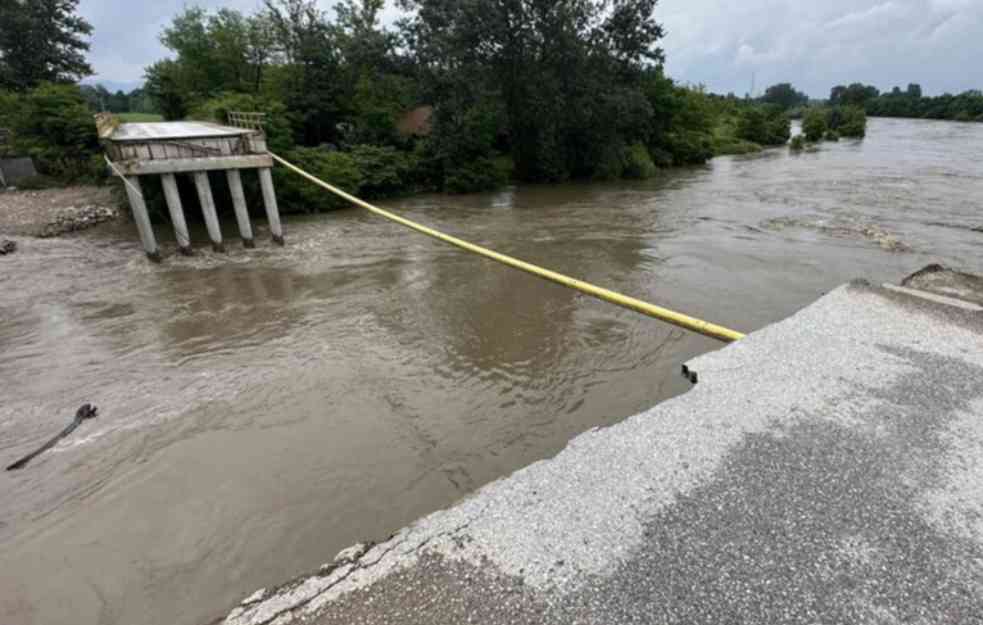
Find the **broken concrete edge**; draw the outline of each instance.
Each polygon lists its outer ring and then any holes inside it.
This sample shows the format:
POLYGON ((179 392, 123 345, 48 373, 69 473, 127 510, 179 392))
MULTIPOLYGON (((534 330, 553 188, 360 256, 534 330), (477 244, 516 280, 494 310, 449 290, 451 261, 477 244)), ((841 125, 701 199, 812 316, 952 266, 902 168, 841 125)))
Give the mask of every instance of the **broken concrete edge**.
POLYGON ((249 622, 254 622, 255 617, 261 618, 263 623, 274 623, 286 616, 291 617, 293 611, 305 607, 308 603, 356 570, 368 566, 362 562, 363 557, 380 544, 387 544, 396 538, 398 532, 382 543, 357 543, 339 552, 332 562, 323 564, 317 572, 296 578, 282 585, 258 590, 244 600, 225 617, 214 621, 213 625, 238 622, 245 616, 251 616, 249 622), (281 607, 279 603, 263 607, 265 602, 277 597, 293 598, 281 607))
MULTIPOLYGON (((596 427, 572 439, 561 452, 552 458, 532 464, 481 488, 453 506, 426 516, 399 531, 384 542, 368 545, 357 545, 341 552, 334 563, 324 566, 317 574, 296 579, 273 590, 256 592, 222 621, 226 625, 285 625, 318 617, 329 604, 348 594, 368 587, 410 567, 430 550, 439 551, 449 546, 458 550, 476 539, 468 533, 470 524, 487 515, 487 500, 499 497, 505 483, 546 467, 580 447, 591 447, 592 437, 603 436, 606 431, 635 425, 652 411, 647 411, 609 427, 596 427), (434 534, 433 529, 441 526, 443 531, 434 534), (448 527, 447 520, 455 521, 454 527, 448 527)), ((841 291, 876 295, 915 312, 943 314, 948 321, 967 326, 979 323, 979 314, 934 300, 914 298, 907 294, 872 285, 867 280, 856 280, 831 292, 831 297, 841 291)), ((718 371, 723 372, 733 364, 726 361, 743 351, 756 349, 755 342, 768 339, 771 329, 805 314, 808 307, 782 321, 750 334, 747 340, 734 343, 719 350, 697 357, 686 363, 687 378, 691 379, 698 373, 704 381, 712 381, 718 371)), ((690 392, 656 406, 670 408, 675 402, 687 402, 690 392)))
POLYGON ((906 278, 901 284, 899 288, 907 288, 929 293, 948 298, 960 300, 972 304, 983 306, 983 280, 980 276, 950 268, 937 264, 932 264, 906 278))
POLYGON ((883 284, 883 288, 899 293, 912 296, 942 304, 976 312, 983 312, 983 306, 971 303, 964 300, 940 295, 930 292, 905 287, 901 287, 889 284, 883 284))
POLYGON ((900 284, 901 287, 909 287, 919 278, 928 275, 946 271, 948 270, 942 265, 937 263, 933 263, 918 271, 917 271, 903 279, 900 284))

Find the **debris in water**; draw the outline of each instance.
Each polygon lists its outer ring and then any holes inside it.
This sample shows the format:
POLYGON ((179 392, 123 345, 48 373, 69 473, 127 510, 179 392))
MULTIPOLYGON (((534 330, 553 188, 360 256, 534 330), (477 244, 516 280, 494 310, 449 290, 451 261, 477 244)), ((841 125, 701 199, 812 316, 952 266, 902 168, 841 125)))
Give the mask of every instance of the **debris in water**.
POLYGON ((23 469, 35 458, 53 447, 60 441, 71 434, 76 429, 86 420, 96 418, 98 409, 90 404, 84 404, 77 412, 74 421, 60 433, 49 441, 39 449, 6 468, 7 471, 13 471, 23 469))
POLYGON ((16 242, 8 240, 2 240, 0 243, 0 256, 11 254, 15 252, 17 248, 16 242))
POLYGON ((875 242, 883 249, 893 252, 911 252, 912 248, 892 234, 875 224, 842 219, 802 218, 782 217, 765 221, 761 224, 763 228, 774 231, 780 231, 790 227, 797 227, 815 230, 827 235, 840 238, 863 238, 875 242))

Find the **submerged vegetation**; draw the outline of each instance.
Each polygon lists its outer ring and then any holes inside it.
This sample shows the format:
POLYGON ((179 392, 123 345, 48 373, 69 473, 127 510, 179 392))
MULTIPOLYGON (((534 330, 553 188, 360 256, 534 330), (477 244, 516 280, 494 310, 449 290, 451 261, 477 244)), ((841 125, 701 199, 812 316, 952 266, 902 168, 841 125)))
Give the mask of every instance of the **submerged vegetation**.
POLYGON ((834 142, 839 141, 841 137, 862 138, 866 136, 867 117, 864 109, 856 106, 839 106, 835 107, 810 107, 804 111, 802 123, 802 133, 792 145, 793 149, 803 149, 806 142, 814 143, 824 140, 834 142))

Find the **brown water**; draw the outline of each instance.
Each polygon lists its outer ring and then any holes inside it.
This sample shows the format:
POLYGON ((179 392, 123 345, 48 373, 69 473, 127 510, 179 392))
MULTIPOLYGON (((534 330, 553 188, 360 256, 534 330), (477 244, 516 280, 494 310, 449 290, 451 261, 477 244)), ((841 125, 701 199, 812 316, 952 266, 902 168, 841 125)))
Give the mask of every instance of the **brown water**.
MULTIPOLYGON (((143 259, 130 225, 59 240, 21 240, 21 252, 0 262, 0 466, 10 463, 60 430, 83 401, 98 404, 101 416, 19 474, 0 472, 0 624, 133 624, 199 625, 223 615, 250 592, 311 571, 353 542, 382 537, 432 510, 448 506, 486 482, 559 451, 571 437, 592 427, 610 425, 688 388, 679 375, 680 363, 718 344, 475 258, 354 210, 287 222, 289 247, 171 259, 156 267, 143 259)), ((431 196, 390 203, 407 216, 548 267, 747 332, 786 316, 853 277, 892 282, 933 261, 981 272, 983 181, 983 125, 873 119, 866 142, 846 141, 798 156, 781 149, 752 157, 718 159, 707 167, 670 173, 649 183, 515 188, 498 193, 458 197, 431 196)))

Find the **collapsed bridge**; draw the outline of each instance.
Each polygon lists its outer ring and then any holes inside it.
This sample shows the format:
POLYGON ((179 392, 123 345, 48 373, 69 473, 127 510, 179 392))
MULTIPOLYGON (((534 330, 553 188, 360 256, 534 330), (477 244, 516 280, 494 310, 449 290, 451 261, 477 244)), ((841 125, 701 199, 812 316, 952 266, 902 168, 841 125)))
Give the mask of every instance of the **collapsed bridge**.
POLYGON ((104 142, 110 166, 122 178, 144 250, 151 260, 160 261, 161 255, 141 188, 140 177, 159 175, 161 180, 179 251, 187 256, 192 253, 191 240, 176 180, 177 174, 190 174, 193 178, 213 249, 224 252, 224 243, 208 172, 224 170, 230 190, 241 239, 247 249, 256 246, 241 178, 241 170, 257 170, 266 213, 274 242, 283 246, 284 240, 272 175, 273 161, 267 150, 266 136, 262 126, 262 115, 253 113, 230 113, 228 126, 204 122, 120 123, 117 117, 105 114, 96 117, 100 139, 104 142))

